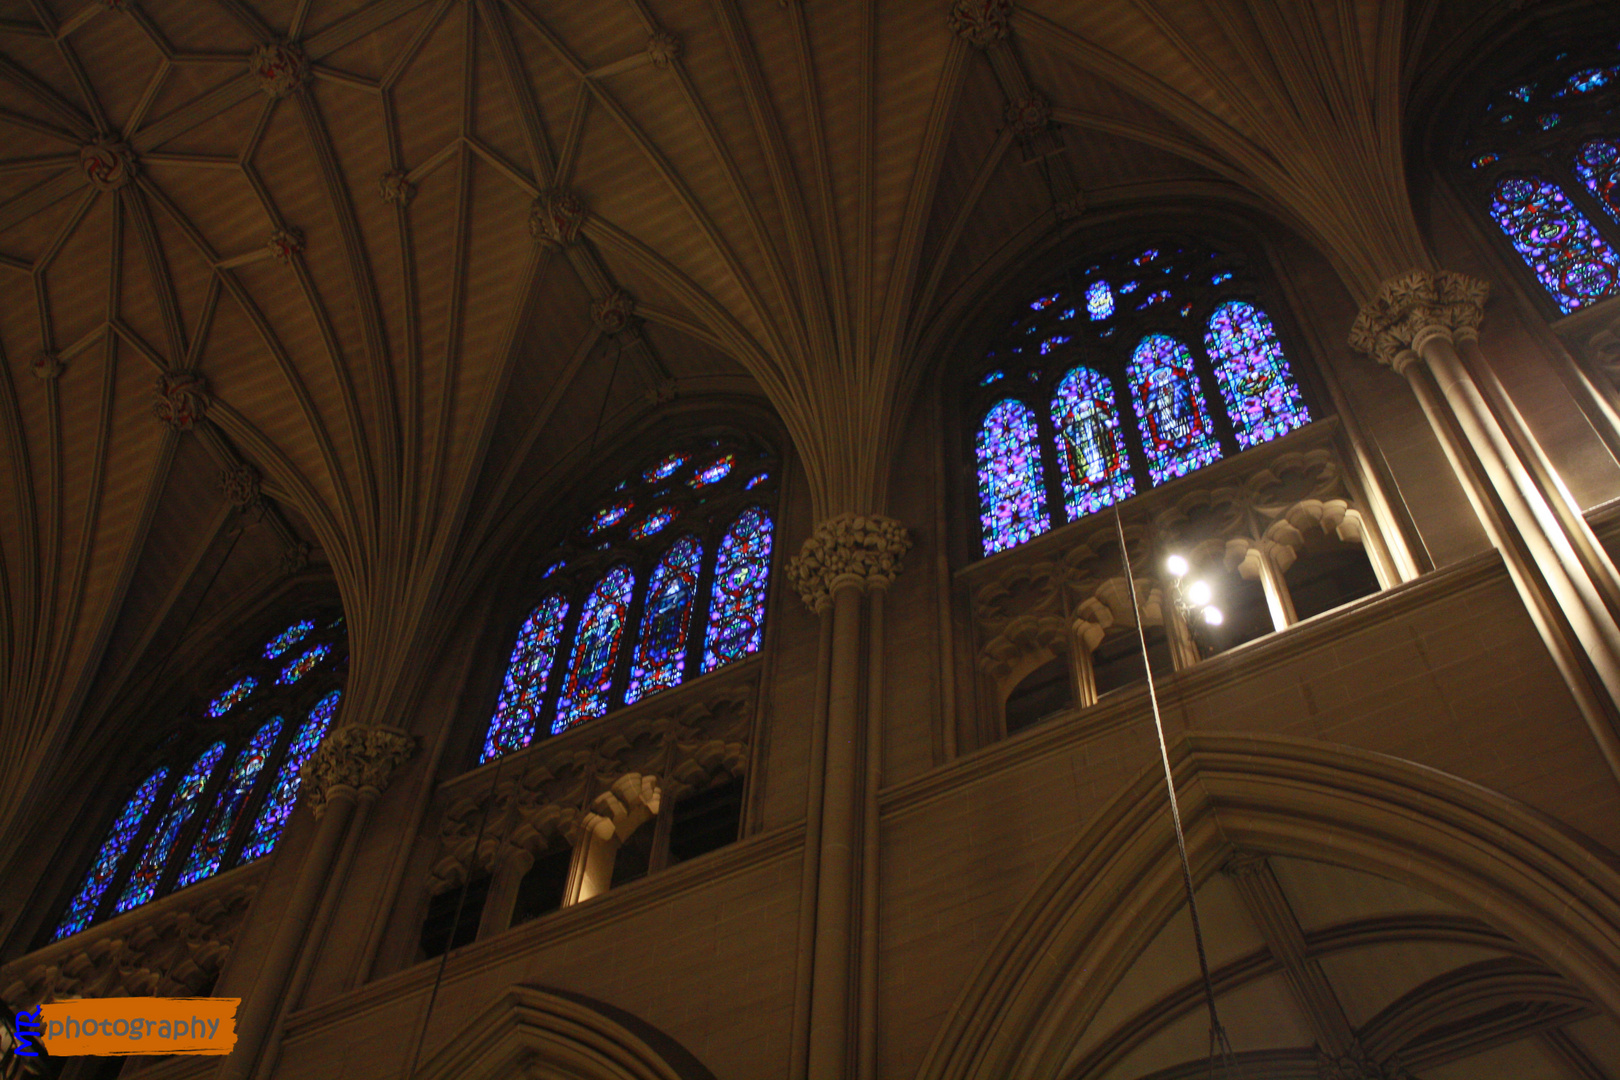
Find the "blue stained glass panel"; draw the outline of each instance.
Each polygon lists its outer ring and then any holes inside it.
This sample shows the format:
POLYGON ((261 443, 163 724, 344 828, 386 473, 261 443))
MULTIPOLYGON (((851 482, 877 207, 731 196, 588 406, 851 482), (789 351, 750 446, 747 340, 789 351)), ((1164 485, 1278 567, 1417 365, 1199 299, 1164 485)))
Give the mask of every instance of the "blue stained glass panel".
POLYGON ((1159 250, 1150 248, 1144 251, 1133 260, 1133 263, 1138 266, 1144 266, 1151 262, 1159 256, 1159 250))
POLYGON ((312 620, 305 619, 291 625, 267 644, 263 652, 264 658, 268 660, 277 659, 311 632, 315 628, 312 620))
POLYGON ((557 734, 582 721, 603 715, 608 709, 614 666, 623 637, 635 578, 628 567, 616 566, 603 577, 585 600, 552 731, 557 734))
POLYGON ((207 708, 208 715, 212 718, 222 717, 253 692, 257 685, 256 680, 251 677, 245 677, 234 684, 211 702, 207 708))
POLYGON ((1515 177, 1502 180, 1497 186, 1489 211, 1527 265, 1534 271, 1563 313, 1569 313, 1609 296, 1620 294, 1620 258, 1581 211, 1570 204, 1561 187, 1544 179, 1515 177))
POLYGON ((183 829, 202 808, 201 797, 210 777, 225 754, 226 744, 222 739, 207 748, 182 778, 169 800, 168 806, 150 838, 114 907, 115 912, 124 912, 149 901, 154 897, 162 873, 172 854, 183 829))
POLYGON ((1047 296, 1041 297, 1031 302, 1030 306, 1032 310, 1039 311, 1045 310, 1057 302, 1061 294, 1055 293, 1047 296))
POLYGON ((655 568, 650 576, 639 635, 633 656, 629 681, 624 700, 630 704, 657 691, 678 685, 683 677, 690 622, 703 550, 693 537, 685 537, 677 541, 655 568))
POLYGON ((1216 380, 1233 423, 1238 443, 1245 449, 1270 440, 1309 423, 1311 419, 1269 316, 1253 305, 1240 301, 1231 301, 1219 307, 1210 318, 1204 346, 1215 366, 1216 380))
POLYGON ((650 468, 643 475, 644 482, 653 483, 667 478, 679 469, 688 459, 687 455, 679 453, 672 453, 650 468))
POLYGON ((1151 294, 1138 306, 1137 311, 1145 310, 1149 307, 1154 305, 1171 299, 1172 295, 1169 291, 1160 290, 1151 294))
POLYGON ((1590 139, 1579 148, 1574 163, 1574 170, 1588 190, 1601 202, 1608 214, 1620 224, 1620 138, 1614 137, 1590 139))
POLYGON ((745 485, 743 490, 751 490, 760 484, 766 481, 769 477, 769 473, 760 473, 749 480, 745 485))
POLYGON ((122 860, 151 809, 168 775, 168 768, 159 767, 134 792, 113 822, 85 879, 69 904, 54 934, 54 938, 59 939, 81 931, 89 925, 122 860))
POLYGON ((1496 162, 1500 160, 1500 155, 1496 153, 1492 152, 1479 155, 1470 161, 1471 168, 1479 169, 1496 162))
POLYGON ((1570 76, 1565 88, 1565 93, 1571 92, 1584 94, 1603 87, 1613 80, 1620 72, 1620 68, 1611 68, 1595 67, 1582 70, 1570 76))
POLYGON ((315 704, 289 744, 284 759, 276 774, 275 780, 258 813, 237 862, 245 863, 266 855, 274 848, 296 803, 300 788, 299 770, 320 745, 331 726, 341 699, 341 690, 332 690, 315 704))
POLYGON ((1089 286, 1086 295, 1086 306, 1090 320, 1099 321, 1112 317, 1115 309, 1114 297, 1107 280, 1097 280, 1089 286))
POLYGON ((275 717, 260 727, 248 744, 238 755, 178 877, 176 887, 183 887, 210 876, 219 870, 249 794, 281 733, 282 717, 275 717))
POLYGON ((688 481, 689 485, 695 489, 701 488, 717 482, 725 478, 731 471, 735 463, 735 455, 727 454, 693 475, 688 481))
POLYGON ((669 507, 664 507, 655 511, 631 529, 631 537, 638 540, 644 539, 659 532, 675 519, 677 512, 669 507))
POLYGON ((524 622, 511 655, 501 693, 486 736, 480 764, 528 745, 535 736, 541 706, 547 690, 570 605, 563 596, 551 596, 542 601, 524 622))
POLYGON ((327 658, 331 651, 330 645, 320 644, 307 651, 283 669, 277 677, 277 684, 282 686, 291 685, 306 675, 316 666, 327 658))
POLYGON ((1046 531, 1049 526, 1035 412, 1015 399, 1005 399, 990 409, 978 431, 976 445, 983 545, 986 555, 1017 546, 1046 531))
POLYGON ((1188 348, 1168 335, 1156 334, 1142 338, 1128 365, 1132 399, 1149 462, 1149 471, 1154 485, 1182 476, 1219 459, 1220 451, 1188 348))
POLYGON ((545 569, 541 575, 541 579, 547 579, 566 566, 566 561, 559 561, 552 564, 545 569))
POLYGON ((708 672, 758 651, 761 647, 772 542, 772 521, 762 508, 752 507, 743 511, 722 539, 718 549, 704 646, 703 671, 708 672))
POLYGON ((1048 355, 1053 349, 1069 342, 1070 338, 1065 335, 1056 335, 1043 342, 1040 347, 1040 351, 1041 355, 1048 355))
POLYGON ((1078 367, 1069 372, 1057 387, 1050 407, 1057 441, 1057 457, 1069 520, 1076 520, 1133 495, 1134 485, 1123 440, 1113 389, 1105 377, 1093 369, 1078 367))
POLYGON ((602 508, 592 515, 586 531, 592 533, 598 532, 619 523, 629 512, 634 504, 629 500, 624 500, 602 508))
POLYGON ((1004 378, 1006 374, 1000 370, 993 370, 983 375, 978 383, 982 386, 988 386, 1004 378))

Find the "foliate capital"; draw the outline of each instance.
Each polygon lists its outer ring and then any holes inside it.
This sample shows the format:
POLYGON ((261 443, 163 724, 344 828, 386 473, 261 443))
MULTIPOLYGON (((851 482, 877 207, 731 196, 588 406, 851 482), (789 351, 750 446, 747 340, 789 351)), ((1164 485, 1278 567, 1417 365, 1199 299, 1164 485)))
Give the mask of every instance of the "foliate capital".
POLYGON ((1012 4, 1010 0, 953 0, 947 16, 947 25, 952 32, 976 48, 986 49, 1007 37, 1012 4))
POLYGON ((531 205, 529 219, 530 235, 544 244, 557 247, 566 247, 576 240, 586 215, 586 209, 580 197, 570 189, 553 187, 542 191, 531 205))
POLYGON ((822 522, 805 542, 799 555, 788 562, 788 577, 812 611, 823 611, 830 603, 835 588, 842 580, 855 579, 864 588, 886 588, 902 568, 902 558, 912 545, 907 530, 896 520, 879 516, 864 516, 847 513, 822 522))
POLYGON ((1362 306, 1349 336, 1349 345, 1400 372, 1415 360, 1427 342, 1440 336, 1450 341, 1475 337, 1489 290, 1488 281, 1449 271, 1432 272, 1415 269, 1384 281, 1377 295, 1362 306))
POLYGON ((320 817, 338 789, 346 789, 352 793, 366 793, 374 797, 385 791, 393 772, 410 757, 415 747, 416 737, 394 728, 356 725, 337 729, 330 733, 300 771, 304 791, 316 816, 320 817))
POLYGON ((157 399, 154 403, 154 414, 168 426, 178 431, 189 431, 205 417, 209 400, 204 377, 194 372, 170 372, 160 376, 156 382, 157 399))

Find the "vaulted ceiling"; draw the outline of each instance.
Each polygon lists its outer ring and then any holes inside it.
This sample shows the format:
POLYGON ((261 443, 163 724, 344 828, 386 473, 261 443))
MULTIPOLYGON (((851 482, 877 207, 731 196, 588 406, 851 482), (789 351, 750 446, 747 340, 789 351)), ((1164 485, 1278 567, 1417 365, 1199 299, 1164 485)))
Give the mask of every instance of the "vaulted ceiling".
POLYGON ((177 639, 213 633, 244 596, 261 595, 312 559, 337 580, 353 632, 347 719, 389 721, 407 708, 438 632, 431 615, 468 585, 521 524, 512 508, 544 498, 598 442, 673 401, 756 394, 780 415, 804 463, 818 514, 882 509, 886 457, 912 381, 950 331, 952 315, 1033 245, 1102 208, 1200 196, 1259 206, 1317 244, 1356 296, 1425 257, 1405 194, 1400 103, 1421 38, 1438 17, 1462 34, 1473 5, 1366 0, 1250 4, 1227 0, 905 0, 600 0, 0 0, 0 832, 25 803, 40 813, 50 778, 78 770, 165 671, 177 639))

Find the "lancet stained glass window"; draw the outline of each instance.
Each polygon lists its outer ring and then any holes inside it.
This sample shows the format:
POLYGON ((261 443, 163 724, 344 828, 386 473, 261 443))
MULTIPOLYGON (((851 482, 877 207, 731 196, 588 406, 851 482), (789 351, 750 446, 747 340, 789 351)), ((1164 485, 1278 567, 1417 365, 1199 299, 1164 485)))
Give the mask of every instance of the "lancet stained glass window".
POLYGON ((1509 177, 1498 182, 1489 210, 1493 218, 1565 314, 1620 292, 1620 258, 1582 211, 1572 205, 1558 185, 1540 177, 1509 177))
POLYGON ((220 869, 229 843, 247 799, 281 732, 283 720, 278 716, 265 723, 236 758, 213 808, 203 826, 177 879, 177 887, 183 887, 212 875, 220 869))
POLYGON ((1593 138, 1580 147, 1573 162, 1576 175, 1616 222, 1620 224, 1620 138, 1593 138))
POLYGON ((169 773, 167 767, 159 767, 136 789, 115 819, 97 853, 96 859, 60 921, 54 935, 57 939, 79 932, 89 925, 104 895, 111 884, 125 855, 150 811, 169 773))
POLYGON ((552 730, 555 735, 583 720, 603 715, 608 709, 615 662, 623 638, 635 580, 630 568, 620 565, 609 571, 587 597, 582 607, 579 627, 552 730))
POLYGON ((209 716, 216 719, 223 716, 249 696, 257 686, 257 681, 251 677, 245 677, 235 683, 211 702, 207 710, 209 716))
POLYGON ((238 861, 244 864, 268 854, 275 846, 294 808, 301 785, 299 773, 305 763, 319 746, 331 726, 341 700, 341 690, 332 690, 321 698, 312 708, 289 745, 282 763, 248 834, 238 861))
POLYGON ((624 701, 630 704, 657 690, 675 686, 682 680, 691 618, 703 550, 695 538, 683 536, 654 568, 649 580, 641 624, 624 701))
POLYGON ((1132 397, 1153 483, 1158 484, 1189 473, 1219 459, 1221 453, 1188 348, 1168 335, 1154 334, 1141 339, 1128 366, 1132 397))
POLYGON ((327 658, 331 651, 331 645, 321 644, 310 649, 284 668, 277 677, 277 684, 284 686, 293 684, 306 675, 317 665, 327 658))
POLYGON ((744 510, 722 539, 718 549, 704 648, 703 671, 708 672, 758 651, 762 644, 765 606, 772 541, 772 521, 762 508, 752 507, 744 510))
POLYGON ((265 659, 272 660, 279 658, 294 645, 303 640, 314 628, 314 622, 309 619, 303 619, 291 625, 267 644, 263 653, 265 659))
POLYGON ((1245 449, 1264 443, 1310 422, 1310 416, 1268 315, 1245 301, 1230 301, 1218 307, 1209 320, 1204 345, 1215 368, 1216 379, 1240 445, 1245 449))
POLYGON ((1050 409, 1056 438, 1059 472, 1065 496, 1065 508, 1071 522, 1134 494, 1134 480, 1131 474, 1112 387, 1104 376, 1090 368, 1078 367, 1069 372, 1057 387, 1050 409))
POLYGON ((210 778, 225 753, 226 745, 222 739, 207 748, 182 778, 169 800, 167 808, 147 843, 140 858, 114 908, 115 912, 126 911, 153 898, 163 872, 185 827, 202 808, 201 799, 210 778))
POLYGON ((509 661, 500 697, 487 734, 480 763, 521 748, 533 740, 569 609, 569 602, 561 595, 553 595, 542 601, 524 622, 509 661))
POLYGON ((1033 410, 1015 399, 1004 399, 989 410, 979 429, 976 442, 983 546, 987 555, 1021 544, 1046 531, 1049 525, 1039 446, 1038 425, 1033 410))

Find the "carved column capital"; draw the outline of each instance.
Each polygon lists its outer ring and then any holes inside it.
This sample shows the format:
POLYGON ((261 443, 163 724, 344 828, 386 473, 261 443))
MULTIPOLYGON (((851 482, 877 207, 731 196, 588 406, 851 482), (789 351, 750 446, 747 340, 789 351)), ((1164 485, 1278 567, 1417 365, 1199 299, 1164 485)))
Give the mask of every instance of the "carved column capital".
POLYGON ((1451 341, 1475 338, 1489 289, 1488 281, 1449 271, 1432 272, 1415 269, 1386 280, 1375 297, 1363 305, 1349 336, 1349 345, 1401 373, 1414 361, 1428 342, 1439 337, 1451 341))
POLYGON ((986 49, 1008 37, 1010 15, 1012 8, 1011 0, 953 0, 947 16, 947 25, 952 32, 976 48, 986 49))
POLYGON ((341 791, 375 797, 385 791, 393 772, 410 757, 415 747, 415 737, 397 729, 356 725, 340 728, 330 733, 300 771, 304 790, 317 817, 321 816, 329 802, 341 791))
POLYGON ((819 612, 828 606, 837 586, 852 579, 863 588, 886 588, 902 568, 902 558, 912 544, 907 531, 899 521, 879 516, 864 516, 847 513, 820 523, 801 548, 801 553, 789 562, 787 576, 811 610, 819 612))
POLYGON ((156 383, 157 399, 154 403, 154 414, 167 425, 178 431, 189 431, 205 417, 208 404, 207 383, 197 372, 170 372, 159 376, 156 383))

